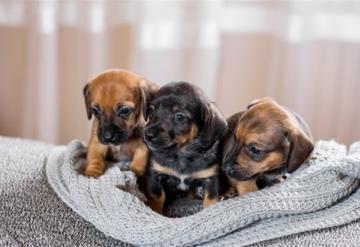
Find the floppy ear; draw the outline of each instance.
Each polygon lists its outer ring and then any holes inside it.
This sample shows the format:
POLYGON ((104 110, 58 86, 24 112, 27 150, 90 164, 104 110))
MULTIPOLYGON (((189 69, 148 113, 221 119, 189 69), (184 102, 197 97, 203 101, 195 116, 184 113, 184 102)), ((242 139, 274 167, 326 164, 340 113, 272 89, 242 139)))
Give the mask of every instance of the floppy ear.
POLYGON ((228 129, 227 127, 226 133, 221 139, 219 147, 220 151, 219 152, 221 160, 223 161, 227 160, 229 156, 230 156, 235 152, 237 148, 236 149, 235 137, 234 139, 236 129, 239 119, 243 114, 246 111, 242 111, 235 114, 234 114, 227 119, 227 123, 228 129))
POLYGON ((90 120, 92 116, 91 104, 90 93, 90 85, 88 82, 88 85, 87 83, 83 89, 83 93, 85 101, 86 108, 87 114, 88 119, 90 120))
POLYGON ((235 130, 237 126, 238 122, 240 118, 245 112, 246 111, 243 111, 236 113, 231 116, 227 119, 228 130, 227 132, 231 131, 233 133, 235 130))
POLYGON ((314 146, 313 142, 310 137, 306 136, 303 132, 299 131, 295 131, 297 132, 292 132, 288 133, 288 138, 290 142, 290 149, 288 157, 287 166, 287 171, 290 173, 296 170, 309 156, 313 150, 314 146))
POLYGON ((202 119, 204 123, 201 133, 200 138, 201 145, 205 147, 209 147, 212 145, 224 135, 227 129, 227 124, 225 119, 215 105, 216 104, 206 102, 202 104, 202 108, 201 113, 202 119))
POLYGON ((155 83, 143 80, 140 84, 141 98, 141 107, 144 119, 145 119, 146 122, 148 118, 148 107, 154 95, 158 90, 159 88, 155 83))

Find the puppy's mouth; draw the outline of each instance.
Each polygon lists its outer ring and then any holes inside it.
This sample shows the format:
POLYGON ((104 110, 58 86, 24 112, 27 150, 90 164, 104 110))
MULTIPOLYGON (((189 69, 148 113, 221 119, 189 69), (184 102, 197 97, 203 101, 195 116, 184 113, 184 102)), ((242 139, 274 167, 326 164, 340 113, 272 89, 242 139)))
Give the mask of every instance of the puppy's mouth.
POLYGON ((260 175, 260 173, 250 174, 248 174, 244 172, 239 171, 239 169, 237 169, 238 164, 234 163, 230 163, 232 164, 225 164, 224 168, 223 169, 226 175, 236 180, 240 181, 244 181, 255 178, 260 175))
POLYGON ((171 143, 167 136, 156 134, 150 131, 145 131, 144 134, 143 139, 145 143, 149 148, 150 150, 154 151, 163 150, 167 150, 172 148, 176 145, 172 143, 171 143))
POLYGON ((175 144, 165 144, 153 142, 149 141, 145 139, 144 140, 144 141, 150 150, 155 151, 163 150, 167 150, 171 149, 177 145, 175 144))

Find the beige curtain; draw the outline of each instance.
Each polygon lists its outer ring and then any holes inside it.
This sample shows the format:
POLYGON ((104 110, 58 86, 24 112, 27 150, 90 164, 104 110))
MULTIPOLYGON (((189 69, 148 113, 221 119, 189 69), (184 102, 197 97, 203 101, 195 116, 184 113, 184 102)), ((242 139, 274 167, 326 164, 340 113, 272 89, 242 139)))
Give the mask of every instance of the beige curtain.
POLYGON ((303 115, 310 125, 315 138, 334 138, 341 142, 350 143, 360 138, 359 92, 360 86, 360 3, 352 1, 170 1, 10 1, 2 0, 0 7, 0 135, 15 136, 37 139, 52 143, 64 144, 75 138, 86 140, 89 128, 82 96, 82 89, 88 78, 108 68, 127 68, 161 84, 171 81, 186 80, 201 86, 209 96, 215 100, 226 116, 243 109, 252 99, 267 96, 271 96, 303 115))

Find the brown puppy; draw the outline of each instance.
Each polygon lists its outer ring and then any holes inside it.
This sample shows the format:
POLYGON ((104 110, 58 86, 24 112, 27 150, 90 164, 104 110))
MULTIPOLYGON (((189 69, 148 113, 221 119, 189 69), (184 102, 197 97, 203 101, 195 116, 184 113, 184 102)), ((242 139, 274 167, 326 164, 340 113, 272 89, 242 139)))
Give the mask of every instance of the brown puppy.
POLYGON ((310 131, 304 120, 297 114, 281 106, 273 100, 268 98, 264 98, 251 103, 246 111, 235 114, 228 119, 228 129, 227 133, 223 139, 223 151, 222 149, 223 161, 222 168, 229 179, 230 183, 236 190, 238 195, 243 195, 249 192, 255 191, 259 188, 273 184, 281 181, 284 174, 293 172, 308 158, 314 147, 310 131))
POLYGON ((105 169, 105 158, 119 160, 132 160, 130 168, 138 177, 144 175, 148 158, 148 150, 142 139, 142 133, 145 122, 142 113, 151 97, 152 93, 157 90, 157 86, 147 81, 140 76, 125 70, 114 69, 103 72, 93 79, 85 86, 83 91, 85 99, 87 114, 89 121, 94 116, 88 149, 87 158, 87 165, 84 171, 84 175, 91 177, 97 177, 103 174, 105 169))

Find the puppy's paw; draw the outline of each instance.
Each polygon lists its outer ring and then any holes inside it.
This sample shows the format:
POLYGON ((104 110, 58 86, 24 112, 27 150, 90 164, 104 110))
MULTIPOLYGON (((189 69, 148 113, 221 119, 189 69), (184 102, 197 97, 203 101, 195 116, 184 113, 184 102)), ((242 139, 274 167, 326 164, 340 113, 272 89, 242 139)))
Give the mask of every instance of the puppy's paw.
POLYGON ((224 195, 223 194, 222 200, 232 198, 237 196, 237 192, 235 188, 233 187, 232 187, 228 189, 224 195))
POLYGON ((85 169, 83 173, 84 175, 88 177, 92 177, 96 178, 104 174, 104 166, 103 164, 95 163, 89 163, 85 169))
POLYGON ((148 162, 148 149, 145 147, 140 147, 142 148, 138 148, 133 157, 133 159, 129 167, 131 171, 135 173, 137 177, 145 176, 147 164, 148 162))
POLYGON ((258 190, 258 188, 256 184, 256 179, 252 179, 243 181, 238 181, 236 182, 236 186, 237 194, 240 196, 245 196, 243 195, 247 194, 251 192, 254 192, 258 190))
POLYGON ((218 199, 216 198, 210 198, 206 197, 203 201, 203 208, 206 208, 217 203, 218 201, 218 199))
POLYGON ((134 172, 137 177, 145 176, 146 170, 146 163, 141 161, 135 160, 133 160, 130 165, 129 170, 133 172, 134 172))
POLYGON ((84 175, 88 177, 92 177, 97 178, 103 174, 104 173, 99 171, 85 170, 83 174, 84 175))

